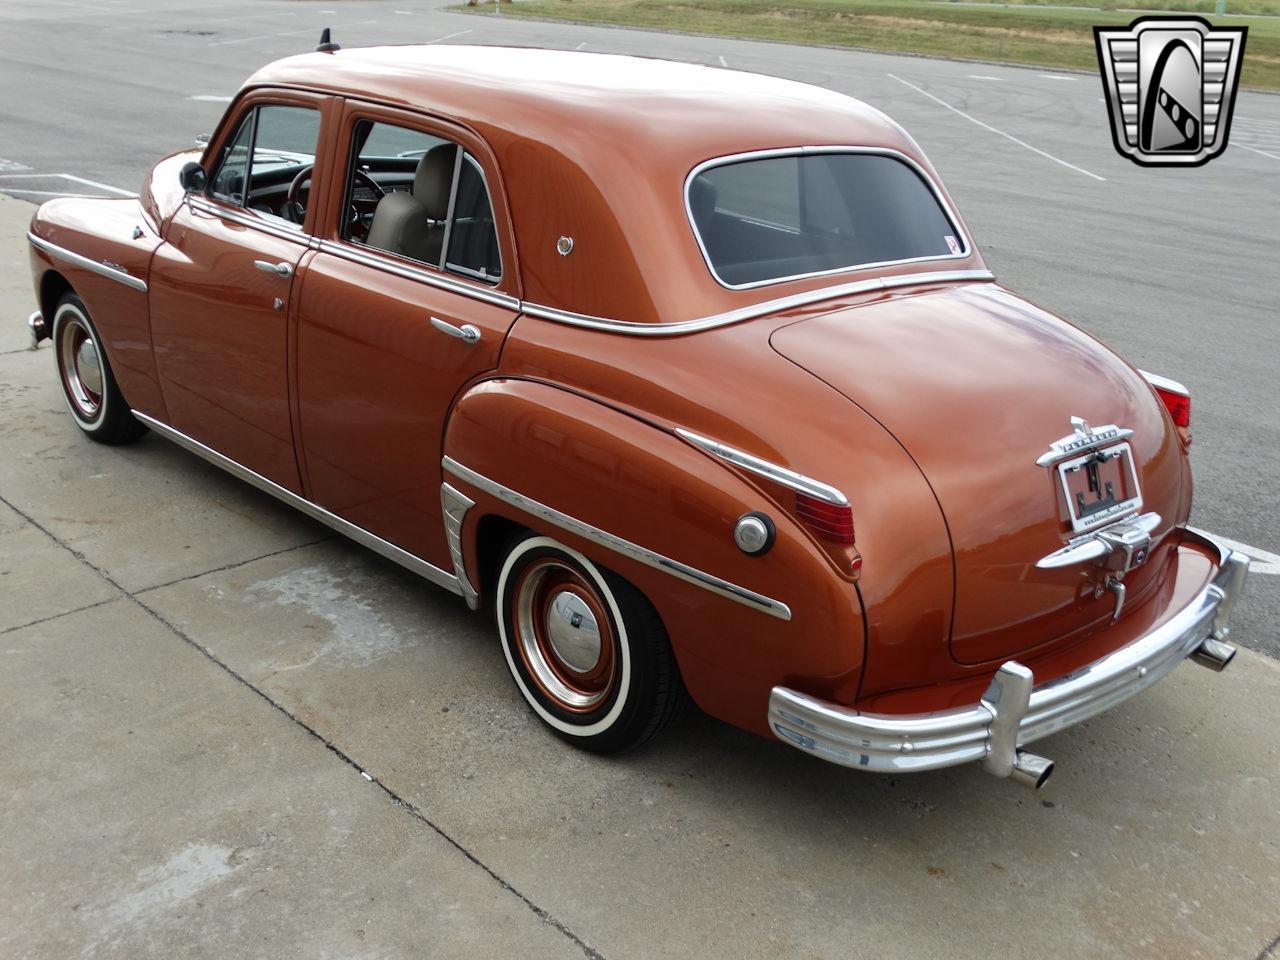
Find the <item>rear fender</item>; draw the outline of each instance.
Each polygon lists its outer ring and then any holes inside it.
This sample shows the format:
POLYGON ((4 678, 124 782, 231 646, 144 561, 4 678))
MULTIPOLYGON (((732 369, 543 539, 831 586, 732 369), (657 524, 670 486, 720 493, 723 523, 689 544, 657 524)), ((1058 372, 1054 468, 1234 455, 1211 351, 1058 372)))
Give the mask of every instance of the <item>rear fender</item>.
POLYGON ((606 405, 548 384, 525 380, 491 380, 475 386, 458 401, 447 426, 444 445, 446 482, 475 502, 461 524, 464 574, 482 597, 491 590, 477 532, 486 517, 498 516, 560 540, 636 585, 655 606, 671 638, 684 679, 695 701, 709 714, 766 734, 769 690, 777 683, 793 683, 846 703, 854 699, 865 653, 865 633, 857 588, 836 576, 826 558, 791 521, 737 475, 671 434, 606 405), (774 546, 763 556, 746 555, 733 542, 736 519, 752 509, 770 513, 778 529, 774 546), (736 590, 767 599, 775 605, 728 595, 736 590))

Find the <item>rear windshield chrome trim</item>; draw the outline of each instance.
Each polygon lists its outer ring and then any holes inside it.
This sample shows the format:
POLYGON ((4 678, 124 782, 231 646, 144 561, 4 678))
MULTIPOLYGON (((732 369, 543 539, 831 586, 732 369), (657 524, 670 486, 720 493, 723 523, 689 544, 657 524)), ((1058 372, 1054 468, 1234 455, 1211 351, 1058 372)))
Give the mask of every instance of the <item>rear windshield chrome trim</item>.
POLYGON ((728 325, 834 298, 906 286, 961 282, 994 282, 994 275, 986 269, 973 269, 909 274, 865 279, 821 288, 763 302, 693 320, 667 323, 651 323, 617 320, 576 313, 526 302, 522 304, 522 311, 528 315, 568 325, 615 333, 646 337, 655 337, 687 334, 728 325))
POLYGON ((970 240, 962 229, 958 216, 948 203, 934 180, 918 162, 904 153, 890 148, 843 145, 811 145, 748 152, 714 158, 704 161, 693 168, 686 178, 684 186, 684 206, 690 226, 708 269, 718 284, 729 290, 746 290, 788 282, 891 266, 968 259, 972 251, 970 240), (709 169, 746 161, 822 154, 856 154, 885 156, 902 162, 915 172, 929 189, 950 223, 962 248, 961 253, 856 264, 831 269, 737 284, 729 283, 720 277, 707 250, 694 219, 690 201, 691 185, 696 177, 709 169))
POLYGON ((148 290, 147 282, 130 274, 118 265, 110 265, 83 256, 28 232, 27 237, 30 244, 50 255, 66 262, 125 285, 145 294, 148 290))
POLYGON ((323 253, 334 255, 358 264, 374 268, 407 279, 424 283, 446 291, 512 310, 519 310, 522 304, 516 297, 493 290, 484 289, 438 274, 427 268, 418 268, 406 263, 399 263, 345 244, 327 240, 319 240, 318 249, 323 253))

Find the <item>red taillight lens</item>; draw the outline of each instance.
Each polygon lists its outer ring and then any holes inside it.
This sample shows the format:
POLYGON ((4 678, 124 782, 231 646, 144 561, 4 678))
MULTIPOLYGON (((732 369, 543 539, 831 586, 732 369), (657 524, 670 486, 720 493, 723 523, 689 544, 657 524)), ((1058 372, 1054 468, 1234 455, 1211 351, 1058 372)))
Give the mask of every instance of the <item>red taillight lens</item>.
POLYGON ((1191 414, 1191 399, 1188 395, 1161 388, 1160 386, 1154 386, 1155 391, 1168 410, 1175 425, 1189 430, 1191 414))
POLYGON ((854 544, 854 526, 851 505, 835 505, 803 493, 796 493, 796 513, 803 523, 821 538, 837 543, 854 544))

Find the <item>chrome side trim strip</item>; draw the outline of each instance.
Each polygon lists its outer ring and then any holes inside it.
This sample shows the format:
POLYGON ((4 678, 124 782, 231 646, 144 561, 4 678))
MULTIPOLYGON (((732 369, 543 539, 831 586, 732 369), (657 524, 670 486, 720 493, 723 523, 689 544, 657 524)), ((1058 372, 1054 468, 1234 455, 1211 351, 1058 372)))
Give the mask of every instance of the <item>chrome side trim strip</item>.
POLYGON ((791 619, 791 610, 787 605, 684 564, 616 536, 527 497, 480 474, 446 456, 441 463, 445 471, 522 511, 641 563, 749 607, 786 621, 791 619))
POLYGON ((263 218, 242 214, 228 208, 213 204, 195 195, 188 194, 186 199, 192 209, 231 222, 256 229, 282 239, 288 240, 303 246, 313 245, 312 240, 302 229, 301 224, 294 228, 272 223, 263 218))
POLYGON ((71 264, 116 281, 143 293, 147 292, 148 288, 146 281, 133 276, 121 268, 107 265, 80 255, 28 232, 27 239, 35 247, 51 255, 71 264))
POLYGON ((151 417, 134 411, 134 416, 160 435, 342 534, 428 580, 456 594, 464 595, 457 577, 355 525, 268 479, 181 432, 151 417))
POLYGON ((892 148, 837 145, 824 146, 810 145, 747 152, 710 159, 695 166, 686 177, 684 188, 684 202, 686 215, 708 269, 714 278, 722 287, 732 290, 744 290, 799 280, 888 266, 925 262, 966 259, 972 252, 971 244, 961 227, 959 219, 934 180, 916 160, 892 148), (916 173, 931 192, 964 247, 960 253, 849 265, 833 269, 739 284, 728 283, 720 277, 703 242, 692 212, 689 196, 693 180, 706 170, 739 162, 795 156, 823 154, 854 154, 886 156, 903 163, 916 173))
POLYGON ((667 323, 648 323, 616 320, 572 312, 527 302, 520 305, 525 314, 564 324, 602 331, 647 337, 681 335, 719 327, 843 296, 907 286, 940 283, 994 281, 994 275, 986 269, 973 269, 910 274, 865 279, 821 288, 742 307, 734 310, 692 320, 667 323))
POLYGON ((467 577, 461 533, 466 514, 476 503, 446 482, 442 484, 441 494, 444 523, 455 575, 463 597, 470 609, 474 610, 478 609, 478 593, 467 577))
POLYGON ((833 505, 844 507, 849 505, 849 500, 840 490, 786 468, 761 459, 743 451, 693 433, 678 427, 675 432, 682 438, 718 458, 768 479, 783 486, 833 505))
POLYGON ((460 281, 407 264, 398 263, 346 245, 327 240, 321 240, 316 242, 321 252, 337 256, 352 262, 411 280, 421 282, 452 293, 513 310, 521 310, 521 303, 518 298, 495 290, 482 289, 460 281))
MULTIPOLYGON (((1012 739, 1016 747, 1038 740, 1100 714, 1153 685, 1210 640, 1221 643, 1230 633, 1229 615, 1244 586, 1249 560, 1217 542, 1185 530, 1185 541, 1210 550, 1218 559, 1218 569, 1212 578, 1185 606, 1149 632, 1105 656, 1074 671, 1034 687, 1025 705, 1015 705, 1005 724, 1016 729, 1012 739)), ((903 714, 865 713, 778 685, 771 692, 768 714, 770 728, 784 742, 829 761, 854 768, 882 772, 908 772, 934 769, 987 758, 1000 731, 991 729, 996 718, 985 698, 973 704, 933 713, 903 714)), ((1027 668, 1013 660, 1004 665, 1019 673, 1027 668)))

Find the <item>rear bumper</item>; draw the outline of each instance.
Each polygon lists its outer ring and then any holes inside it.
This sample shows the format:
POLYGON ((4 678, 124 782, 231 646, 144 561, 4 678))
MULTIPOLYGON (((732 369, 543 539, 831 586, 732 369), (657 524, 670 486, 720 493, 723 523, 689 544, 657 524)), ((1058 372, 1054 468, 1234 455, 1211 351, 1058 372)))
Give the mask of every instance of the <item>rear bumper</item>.
POLYGON ((1249 559, 1202 535, 1186 531, 1183 539, 1206 548, 1219 564, 1216 574, 1182 609, 1146 634, 1106 656, 1054 680, 1035 687, 1032 671, 1016 661, 1008 661, 995 673, 985 695, 972 706, 925 714, 891 715, 861 713, 781 686, 772 689, 769 710, 769 726, 782 741, 826 760, 846 766, 881 772, 910 772, 934 769, 979 760, 987 771, 1039 787, 1048 776, 1053 764, 1020 751, 1019 747, 1086 720, 1118 704, 1157 682, 1187 656, 1220 670, 1230 661, 1235 649, 1223 642, 1229 631, 1229 615, 1246 579, 1249 559))

